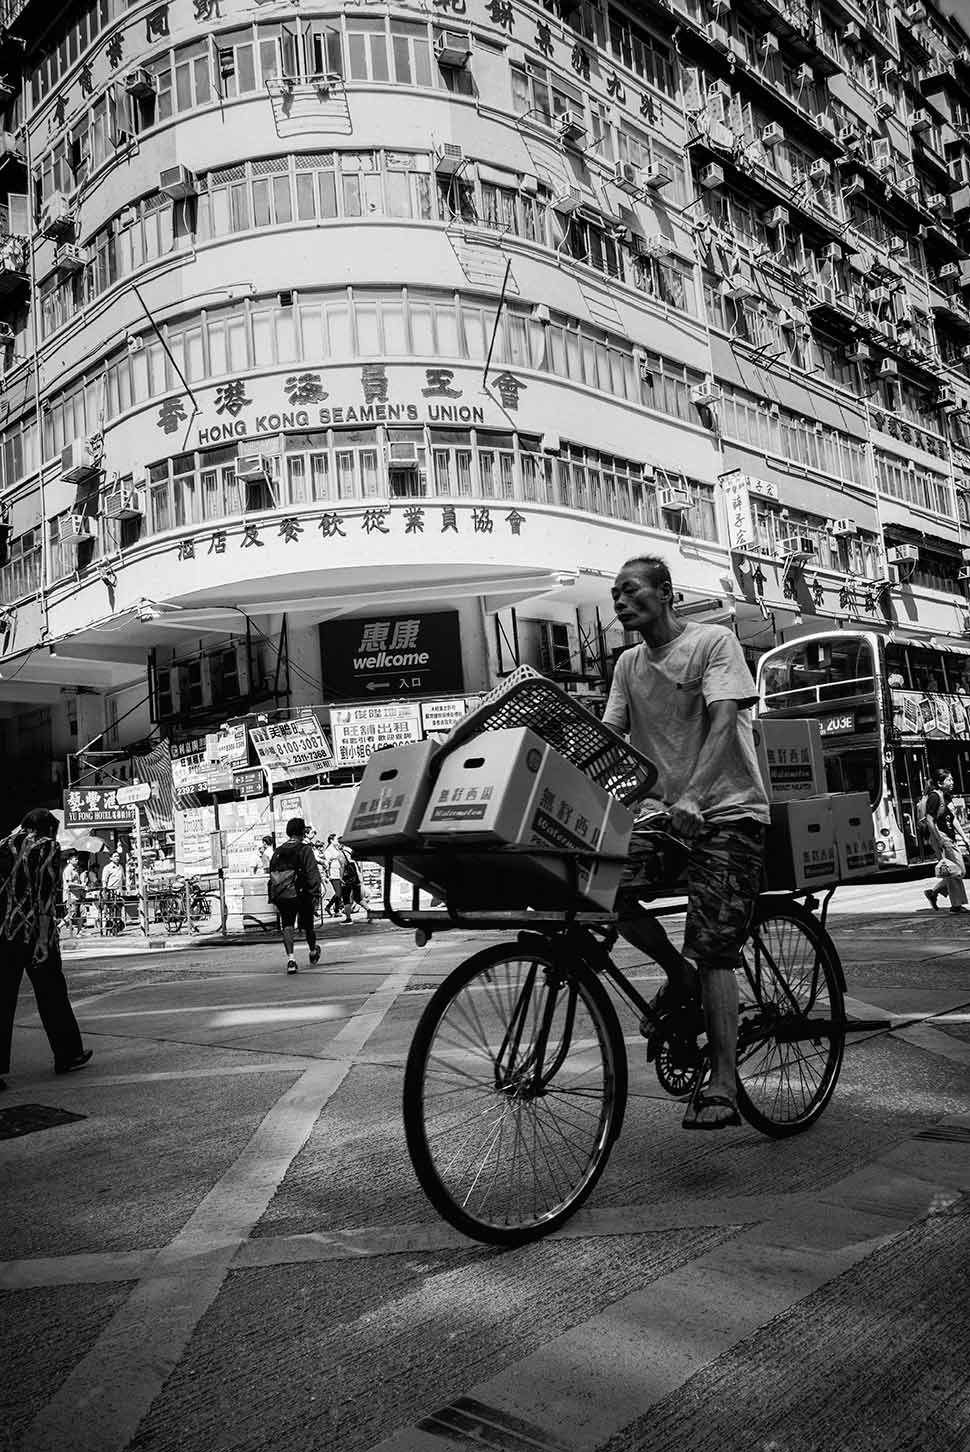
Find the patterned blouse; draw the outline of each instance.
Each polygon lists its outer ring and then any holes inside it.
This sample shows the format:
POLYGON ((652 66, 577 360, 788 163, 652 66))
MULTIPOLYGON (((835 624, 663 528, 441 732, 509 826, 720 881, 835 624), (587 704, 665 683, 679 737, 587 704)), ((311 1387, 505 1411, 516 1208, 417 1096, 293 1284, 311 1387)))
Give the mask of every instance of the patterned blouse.
POLYGON ((31 832, 18 831, 0 841, 0 940, 49 943, 56 924, 56 904, 60 901, 61 885, 61 853, 57 842, 51 838, 37 837, 31 832))

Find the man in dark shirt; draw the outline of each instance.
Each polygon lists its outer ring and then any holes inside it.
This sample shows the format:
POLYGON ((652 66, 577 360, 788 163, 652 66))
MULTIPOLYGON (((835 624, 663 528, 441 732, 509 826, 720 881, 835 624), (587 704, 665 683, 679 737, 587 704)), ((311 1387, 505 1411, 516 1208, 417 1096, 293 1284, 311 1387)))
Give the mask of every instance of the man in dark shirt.
POLYGON ((313 850, 305 840, 307 829, 303 818, 291 818, 287 825, 287 840, 275 850, 269 864, 269 898, 278 911, 287 957, 286 972, 291 975, 299 971, 295 956, 295 924, 305 933, 311 966, 319 961, 320 952, 315 933, 316 904, 321 892, 321 877, 313 850))
MULTIPOLYGON (((62 970, 56 920, 62 897, 60 850, 56 841, 59 820, 44 808, 29 812, 18 829, 0 842, 0 1076, 9 1071, 14 1016, 23 972, 29 974, 41 1019, 53 1053, 55 1073, 67 1073, 81 1068, 92 1058, 92 1050, 85 1051, 62 970)), ((7 1086, 0 1077, 0 1090, 7 1086)))

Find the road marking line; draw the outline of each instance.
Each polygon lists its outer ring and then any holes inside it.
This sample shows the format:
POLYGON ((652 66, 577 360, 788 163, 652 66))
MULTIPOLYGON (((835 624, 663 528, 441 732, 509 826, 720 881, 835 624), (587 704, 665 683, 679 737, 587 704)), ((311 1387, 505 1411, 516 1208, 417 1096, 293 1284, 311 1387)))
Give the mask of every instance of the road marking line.
POLYGON ((354 1057, 380 1025, 410 977, 419 956, 412 952, 405 964, 389 975, 369 998, 363 1012, 343 1026, 329 1046, 343 1057, 311 1065, 266 1114, 240 1155, 206 1195, 175 1239, 153 1256, 142 1279, 28 1430, 22 1452, 123 1452, 168 1377, 180 1361, 194 1329, 217 1296, 241 1243, 248 1239, 324 1109, 352 1067, 354 1057))

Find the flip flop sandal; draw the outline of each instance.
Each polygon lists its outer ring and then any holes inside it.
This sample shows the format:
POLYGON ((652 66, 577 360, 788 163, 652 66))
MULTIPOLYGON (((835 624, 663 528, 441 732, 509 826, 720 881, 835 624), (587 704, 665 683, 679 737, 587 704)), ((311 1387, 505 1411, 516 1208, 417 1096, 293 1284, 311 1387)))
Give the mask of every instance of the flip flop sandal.
POLYGON ((723 1129, 729 1127, 739 1127, 742 1122, 736 1106, 729 1098, 721 1095, 701 1093, 691 1101, 688 1111, 682 1122, 682 1128, 687 1130, 710 1131, 723 1129), (713 1108, 724 1108, 731 1111, 729 1115, 721 1119, 705 1121, 699 1121, 697 1117, 702 1111, 713 1108))

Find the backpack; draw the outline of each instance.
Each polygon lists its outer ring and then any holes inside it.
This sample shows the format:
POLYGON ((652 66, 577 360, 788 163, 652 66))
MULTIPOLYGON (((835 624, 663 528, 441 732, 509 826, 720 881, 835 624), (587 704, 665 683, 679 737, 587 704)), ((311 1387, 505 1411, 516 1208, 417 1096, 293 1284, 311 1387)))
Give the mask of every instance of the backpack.
POLYGON ((931 796, 937 793, 937 789, 930 786, 917 803, 915 809, 915 826, 917 841, 926 848, 933 850, 935 845, 931 839, 929 824, 930 820, 927 810, 928 801, 931 796))
MULTIPOLYGON (((293 901, 306 892, 304 873, 300 857, 289 850, 286 843, 275 850, 269 864, 268 896, 270 903, 275 904, 282 901, 293 901)), ((300 844, 296 844, 298 853, 300 844)))

